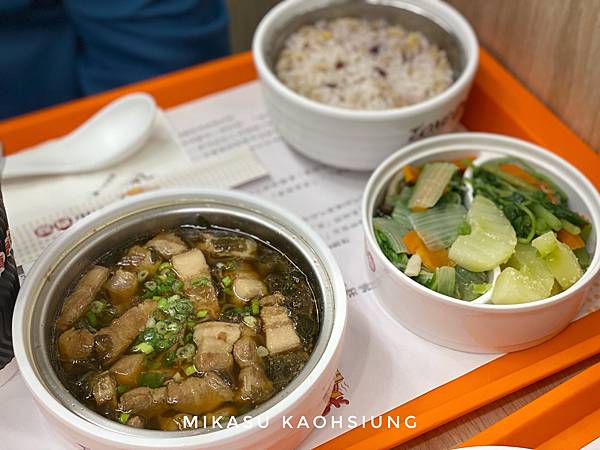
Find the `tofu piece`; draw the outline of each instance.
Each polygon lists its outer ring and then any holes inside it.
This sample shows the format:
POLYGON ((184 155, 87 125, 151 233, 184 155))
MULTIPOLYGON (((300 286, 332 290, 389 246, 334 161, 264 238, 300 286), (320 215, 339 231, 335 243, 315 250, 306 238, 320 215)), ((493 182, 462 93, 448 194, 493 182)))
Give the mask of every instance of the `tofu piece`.
POLYGON ((183 240, 173 233, 160 233, 145 244, 145 247, 151 248, 158 252, 162 257, 167 259, 172 257, 172 256, 180 254, 188 250, 188 247, 183 240))
POLYGON ((139 286, 139 283, 136 274, 122 269, 117 269, 114 274, 110 277, 105 286, 105 288, 109 296, 111 301, 115 306, 120 307, 126 306, 130 304, 136 293, 139 286))
POLYGON ((204 278, 208 278, 210 281, 210 269, 202 252, 197 249, 193 249, 186 252, 176 255, 171 258, 171 261, 173 268, 177 274, 184 282, 204 278))
POLYGON ((289 315, 287 308, 279 305, 273 306, 265 306, 261 308, 260 316, 263 321, 263 327, 266 338, 266 346, 271 354, 275 354, 295 350, 301 346, 301 342, 295 330, 294 325, 289 315))

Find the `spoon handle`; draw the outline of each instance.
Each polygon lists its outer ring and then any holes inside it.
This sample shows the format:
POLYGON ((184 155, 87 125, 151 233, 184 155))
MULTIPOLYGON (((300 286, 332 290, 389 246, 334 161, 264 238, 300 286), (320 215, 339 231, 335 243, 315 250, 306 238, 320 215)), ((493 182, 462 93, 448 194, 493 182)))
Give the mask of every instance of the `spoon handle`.
POLYGON ((44 175, 57 173, 57 166, 52 157, 54 152, 61 147, 62 140, 51 140, 26 151, 5 157, 2 179, 5 180, 24 177, 44 175))

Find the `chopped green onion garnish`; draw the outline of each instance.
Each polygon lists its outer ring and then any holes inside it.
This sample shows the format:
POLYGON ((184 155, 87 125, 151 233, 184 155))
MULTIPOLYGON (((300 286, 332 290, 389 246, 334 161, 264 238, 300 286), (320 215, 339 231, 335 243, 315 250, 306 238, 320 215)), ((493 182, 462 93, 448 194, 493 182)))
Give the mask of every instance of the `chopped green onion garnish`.
POLYGON ((97 318, 95 313, 91 310, 89 310, 86 315, 88 322, 91 326, 95 328, 97 324, 97 318))
POLYGON ((157 287, 157 283, 153 281, 148 281, 144 283, 144 287, 150 291, 154 291, 157 287))
POLYGON ((138 272, 137 277, 140 282, 142 282, 148 277, 149 273, 147 270, 142 270, 138 272))
POLYGON ((181 299, 181 296, 177 294, 176 294, 169 297, 168 298, 169 303, 173 303, 181 299))
POLYGON ((234 293, 232 289, 230 288, 225 287, 223 290, 223 292, 231 296, 234 296, 234 293))
POLYGON ((141 352, 145 354, 149 354, 153 352, 154 350, 153 346, 147 342, 143 342, 133 347, 134 352, 141 352))
POLYGON ((163 363, 166 367, 170 367, 175 362, 176 358, 176 353, 173 351, 167 352, 163 359, 163 363))
POLYGON ((253 328, 257 325, 257 318, 253 316, 244 316, 243 319, 242 319, 245 324, 250 327, 253 328))
POLYGON ((118 385, 117 388, 117 392, 120 394, 122 394, 128 391, 131 388, 127 385, 118 385))
POLYGON ((151 361, 147 361, 147 367, 151 369, 157 369, 161 367, 160 361, 156 360, 149 360, 151 361))
POLYGON ((224 287, 229 287, 227 286, 231 285, 232 281, 231 277, 227 276, 226 276, 222 279, 222 283, 224 287))
POLYGON ((161 339, 156 345, 156 349, 158 352, 162 352, 166 350, 171 346, 172 342, 170 339, 161 339))
POLYGON ((205 318, 207 316, 208 312, 207 310, 200 310, 196 313, 196 317, 199 318, 205 318))
POLYGON ((262 346, 258 346, 256 351, 258 356, 262 358, 267 356, 269 353, 268 349, 266 347, 262 346))
POLYGON ((258 315, 260 311, 260 304, 258 299, 254 299, 251 303, 251 313, 254 315, 258 315))
POLYGON ((186 360, 191 360, 194 356, 196 352, 196 348, 195 345, 190 343, 185 345, 184 346, 177 349, 176 354, 178 358, 186 360))
POLYGON ((159 305, 157 305, 159 309, 164 310, 168 308, 168 303, 167 299, 160 297, 159 296, 158 304, 159 305))
POLYGON ((173 282, 172 286, 172 290, 175 292, 179 292, 183 287, 183 282, 179 280, 177 280, 173 282))
POLYGON ((184 339, 186 343, 191 343, 193 340, 193 333, 187 333, 184 339))
POLYGON ((130 416, 130 413, 121 413, 119 417, 119 422, 123 424, 126 424, 130 416))
POLYGON ((175 310, 179 313, 184 314, 188 314, 192 311, 193 307, 191 303, 185 299, 181 299, 183 300, 175 304, 175 310))
POLYGON ((99 314, 105 309, 106 305, 105 303, 97 300, 96 300, 92 302, 90 307, 91 311, 95 313, 95 314, 99 314))
POLYGON ((156 388, 160 387, 163 383, 164 379, 164 375, 160 372, 156 371, 151 371, 149 372, 145 372, 141 374, 138 380, 138 384, 141 386, 146 386, 152 388, 156 388))
POLYGON ((153 328, 146 328, 140 335, 142 341, 148 343, 153 344, 157 341, 158 337, 157 331, 153 328))
POLYGON ((155 323, 155 328, 158 333, 162 335, 166 333, 167 331, 167 323, 164 321, 159 321, 155 323))
POLYGON ((184 374, 185 372, 186 376, 190 376, 196 373, 197 371, 196 367, 194 365, 190 365, 192 366, 189 366, 184 369, 184 374))
POLYGON ((192 286, 196 287, 210 284, 210 279, 205 277, 197 279, 195 279, 191 281, 192 286))
POLYGON ((158 268, 158 271, 161 272, 166 269, 171 269, 172 266, 171 263, 167 262, 164 262, 160 264, 158 268))
POLYGON ((176 322, 169 322, 166 328, 168 332, 176 332, 180 330, 180 324, 179 324, 176 322))

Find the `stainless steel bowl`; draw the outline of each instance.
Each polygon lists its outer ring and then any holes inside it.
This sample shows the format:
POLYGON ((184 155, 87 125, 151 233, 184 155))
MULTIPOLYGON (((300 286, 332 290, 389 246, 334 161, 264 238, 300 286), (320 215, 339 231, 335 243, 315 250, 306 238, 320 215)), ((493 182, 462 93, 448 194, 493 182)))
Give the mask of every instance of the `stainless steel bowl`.
MULTIPOLYGON (((84 406, 63 386, 57 375, 58 366, 52 341, 54 324, 68 287, 77 279, 83 269, 111 250, 123 247, 140 236, 183 225, 209 224, 242 231, 258 238, 282 251, 306 274, 318 300, 320 331, 316 346, 308 362, 301 372, 285 389, 250 413, 254 417, 271 413, 292 397, 304 401, 314 384, 320 385, 318 400, 301 408, 306 415, 319 415, 324 407, 322 390, 331 386, 346 314, 345 291, 341 275, 326 245, 300 220, 272 205, 239 192, 178 190, 144 194, 127 200, 96 213, 79 223, 47 249, 28 275, 19 297, 13 328, 15 347, 20 368, 29 387, 50 419, 68 420, 68 434, 80 434, 76 443, 82 443, 81 435, 91 434, 114 447, 121 445, 130 448, 142 447, 179 448, 182 442, 193 447, 210 442, 215 446, 239 438, 233 430, 198 430, 166 432, 128 427, 107 419, 84 406)), ((256 435, 259 443, 268 438, 266 430, 261 430, 263 436, 256 435)), ((247 433, 256 434, 256 430, 248 428, 247 433)), ((97 442, 88 446, 97 448, 97 442)))

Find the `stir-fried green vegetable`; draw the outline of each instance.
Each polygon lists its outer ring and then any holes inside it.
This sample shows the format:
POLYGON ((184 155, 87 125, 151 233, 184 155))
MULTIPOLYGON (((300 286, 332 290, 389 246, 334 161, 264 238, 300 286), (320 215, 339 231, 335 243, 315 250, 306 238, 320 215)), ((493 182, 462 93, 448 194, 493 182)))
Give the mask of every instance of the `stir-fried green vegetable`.
POLYGON ((464 170, 471 165, 471 161, 429 162, 420 167, 407 166, 394 176, 381 206, 373 220, 374 234, 383 253, 396 267, 422 285, 441 293, 468 301, 472 301, 493 289, 491 297, 494 303, 519 303, 548 297, 574 284, 589 265, 591 258, 585 246, 592 227, 586 218, 570 209, 567 196, 553 181, 524 162, 512 158, 495 160, 473 168, 471 177, 464 180, 464 170), (473 200, 467 200, 467 182, 473 186, 473 200), (491 278, 492 270, 503 270, 494 283, 491 278))
POLYGON ((414 209, 422 209, 429 208, 435 205, 442 196, 447 186, 454 174, 458 169, 456 165, 448 162, 434 162, 425 164, 416 184, 413 192, 408 204, 409 208, 414 209))
POLYGON ((467 211, 462 204, 443 204, 445 205, 436 206, 425 211, 410 214, 410 220, 413 227, 419 235, 429 250, 434 251, 450 247, 457 237, 459 232, 459 226, 464 222, 467 211))
POLYGON ((569 208, 567 196, 559 187, 546 177, 532 169, 523 161, 511 159, 504 159, 484 164, 480 167, 474 169, 473 185, 475 193, 483 195, 493 201, 504 213, 511 223, 516 232, 520 242, 529 242, 535 237, 543 234, 551 230, 558 231, 565 226, 563 221, 569 222, 566 227, 574 230, 571 226, 583 227, 589 224, 587 220, 569 208), (510 173, 518 173, 520 177, 510 173))

